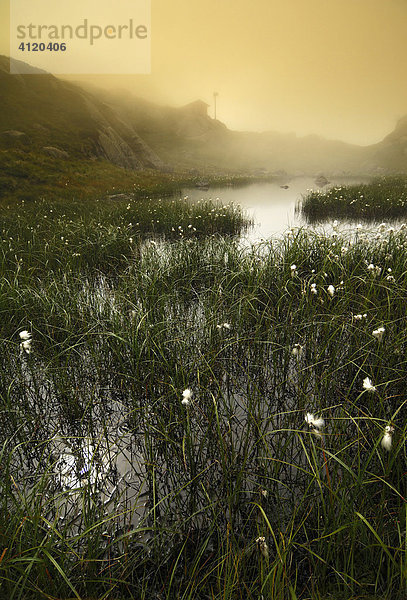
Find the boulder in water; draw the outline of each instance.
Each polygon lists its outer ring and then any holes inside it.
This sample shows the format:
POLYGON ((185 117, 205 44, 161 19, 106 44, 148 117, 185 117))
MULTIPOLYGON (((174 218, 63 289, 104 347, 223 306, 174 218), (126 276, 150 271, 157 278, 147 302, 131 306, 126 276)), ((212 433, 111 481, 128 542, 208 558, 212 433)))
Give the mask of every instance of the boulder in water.
POLYGON ((326 186, 329 182, 327 178, 323 175, 319 175, 315 180, 315 184, 321 187, 322 187, 326 186))

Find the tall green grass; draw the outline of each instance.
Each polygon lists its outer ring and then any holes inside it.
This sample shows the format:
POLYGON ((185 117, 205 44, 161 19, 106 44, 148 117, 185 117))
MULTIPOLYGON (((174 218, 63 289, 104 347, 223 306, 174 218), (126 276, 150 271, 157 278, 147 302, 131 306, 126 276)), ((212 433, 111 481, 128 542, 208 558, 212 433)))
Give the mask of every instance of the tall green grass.
POLYGON ((0 578, 4 598, 181 598, 185 599, 406 598, 406 325, 407 247, 404 232, 357 231, 331 237, 300 230, 286 238, 243 248, 233 235, 245 222, 239 208, 155 201, 148 205, 96 205, 88 212, 75 205, 46 204, 11 207, 2 213, 0 398, 1 402, 0 439, 1 443, 0 578), (320 435, 304 421, 307 411, 326 420, 320 435), (32 331, 32 352, 26 355, 20 347, 19 331, 32 331), (390 452, 380 445, 386 425, 394 426, 390 452), (193 391, 189 405, 181 404, 185 389, 193 391), (386 328, 381 341, 371 334, 380 327, 386 328), (377 390, 362 387, 367 376, 377 390))
POLYGON ((383 177, 374 179, 371 183, 330 187, 327 191, 310 191, 303 200, 301 207, 302 212, 309 221, 313 222, 330 218, 340 218, 374 220, 407 218, 407 181, 405 177, 383 177))

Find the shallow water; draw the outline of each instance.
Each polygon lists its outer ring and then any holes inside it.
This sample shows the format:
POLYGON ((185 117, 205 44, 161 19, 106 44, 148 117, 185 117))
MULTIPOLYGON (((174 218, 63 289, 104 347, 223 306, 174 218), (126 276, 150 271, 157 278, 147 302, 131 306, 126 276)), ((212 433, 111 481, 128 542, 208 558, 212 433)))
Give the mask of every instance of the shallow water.
POLYGON ((193 201, 203 199, 213 199, 220 198, 223 204, 233 202, 242 206, 254 220, 254 227, 249 230, 245 236, 249 242, 253 242, 272 237, 279 237, 291 227, 298 227, 306 225, 306 221, 301 215, 299 208, 302 197, 310 190, 323 190, 333 186, 347 185, 367 182, 368 178, 333 178, 326 187, 317 186, 313 177, 299 177, 285 180, 279 179, 272 182, 261 182, 239 187, 211 187, 207 192, 196 188, 186 188, 182 190, 183 195, 188 197, 193 201))

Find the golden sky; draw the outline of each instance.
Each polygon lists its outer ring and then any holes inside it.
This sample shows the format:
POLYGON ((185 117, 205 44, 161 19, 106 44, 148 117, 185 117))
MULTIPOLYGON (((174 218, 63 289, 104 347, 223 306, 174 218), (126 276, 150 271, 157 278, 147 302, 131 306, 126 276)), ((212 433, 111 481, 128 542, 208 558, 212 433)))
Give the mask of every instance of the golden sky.
MULTIPOLYGON (((129 89, 138 95, 161 103, 180 105, 198 97, 212 104, 214 91, 218 91, 218 118, 234 129, 291 131, 301 135, 312 133, 359 143, 374 143, 391 131, 397 119, 407 113, 407 0, 152 0, 152 75, 76 77, 72 79, 91 81, 97 85, 129 89)), ((8 0, 0 0, 0 16, 1 30, 0 53, 8 54, 8 0)))

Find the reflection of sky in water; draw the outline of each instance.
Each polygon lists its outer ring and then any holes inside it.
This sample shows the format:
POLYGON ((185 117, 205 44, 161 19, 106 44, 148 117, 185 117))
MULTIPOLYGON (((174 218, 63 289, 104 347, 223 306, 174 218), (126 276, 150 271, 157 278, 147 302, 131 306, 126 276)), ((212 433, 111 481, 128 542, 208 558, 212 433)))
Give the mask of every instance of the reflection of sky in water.
MULTIPOLYGON (((38 388, 34 386, 30 364, 25 356, 20 357, 22 361, 21 375, 28 391, 30 413, 37 419, 36 438, 45 442, 32 441, 22 445, 18 453, 13 453, 10 468, 17 486, 29 495, 37 484, 42 486, 44 498, 44 515, 50 522, 59 521, 64 523, 65 531, 75 535, 81 532, 85 526, 84 507, 85 499, 91 499, 95 509, 102 514, 108 514, 112 516, 103 528, 110 533, 123 526, 136 527, 149 516, 145 506, 147 491, 144 449, 142 442, 143 436, 134 434, 132 421, 134 409, 114 398, 115 390, 107 384, 98 390, 96 386, 98 374, 92 370, 91 354, 82 353, 80 365, 89 364, 88 378, 94 383, 89 388, 85 384, 71 406, 62 401, 58 388, 46 378, 44 365, 37 360, 35 366, 36 383, 42 382, 38 388), (71 412, 75 403, 82 412, 82 419, 74 418, 71 412)), ((109 294, 98 296, 98 306, 110 302, 109 294)))
MULTIPOLYGON (((306 222, 302 219, 299 211, 296 212, 296 208, 304 195, 311 189, 327 189, 318 187, 315 182, 315 178, 309 177, 300 177, 285 181, 280 179, 273 182, 262 182, 240 187, 212 187, 207 191, 196 189, 183 189, 183 195, 188 195, 191 200, 195 201, 204 198, 220 198, 223 204, 227 204, 232 201, 247 210, 254 219, 255 226, 247 235, 249 241, 255 241, 264 238, 279 236, 291 227, 305 226, 306 222), (283 185, 289 187, 284 189, 283 185)), ((360 179, 342 179, 332 179, 329 185, 343 185, 367 181, 360 179)))

